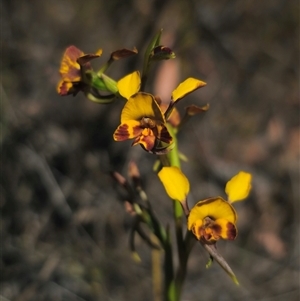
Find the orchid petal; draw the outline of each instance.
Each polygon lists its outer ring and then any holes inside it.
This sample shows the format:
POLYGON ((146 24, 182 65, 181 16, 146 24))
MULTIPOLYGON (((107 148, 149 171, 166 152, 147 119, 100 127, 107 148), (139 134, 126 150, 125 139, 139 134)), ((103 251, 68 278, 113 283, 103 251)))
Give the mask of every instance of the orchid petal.
POLYGON ((251 183, 252 175, 249 173, 241 171, 230 180, 226 183, 225 191, 228 196, 229 201, 231 202, 240 201, 244 199, 248 196, 251 189, 251 183))
POLYGON ((163 167, 159 173, 158 174, 159 177, 164 186, 165 189, 170 198, 182 202, 184 202, 189 192, 190 186, 188 179, 186 177, 178 167, 163 167))
POLYGON ((202 220, 206 217, 210 217, 214 220, 220 219, 224 219, 231 223, 235 224, 237 219, 237 215, 235 209, 226 201, 220 197, 212 198, 200 201, 191 209, 190 214, 188 218, 188 229, 191 230, 194 223, 198 220, 202 220))
POLYGON ((143 129, 140 127, 140 123, 138 121, 132 120, 127 120, 126 123, 123 123, 120 125, 118 127, 115 131, 113 137, 115 141, 123 141, 125 140, 134 138, 138 136, 142 133, 143 129))
POLYGON ((219 225, 221 230, 219 234, 222 239, 234 240, 236 238, 237 234, 237 230, 235 224, 232 223, 225 219, 221 218, 215 221, 216 224, 219 225))
POLYGON ((127 75, 118 81, 117 85, 119 90, 120 95, 127 99, 128 99, 139 91, 141 83, 140 72, 139 74, 138 70, 127 75))
POLYGON ((188 78, 177 87, 172 93, 172 100, 175 102, 181 99, 192 92, 206 85, 206 83, 197 79, 193 78, 188 78))
POLYGON ((140 92, 129 98, 124 107, 121 114, 121 124, 129 120, 135 120, 140 121, 142 118, 147 117, 165 124, 165 120, 160 108, 152 95, 147 93, 140 92))
POLYGON ((141 134, 136 138, 132 145, 134 146, 135 145, 140 144, 146 149, 144 150, 150 151, 154 148, 155 144, 156 138, 152 130, 148 128, 144 128, 146 129, 143 129, 141 134))

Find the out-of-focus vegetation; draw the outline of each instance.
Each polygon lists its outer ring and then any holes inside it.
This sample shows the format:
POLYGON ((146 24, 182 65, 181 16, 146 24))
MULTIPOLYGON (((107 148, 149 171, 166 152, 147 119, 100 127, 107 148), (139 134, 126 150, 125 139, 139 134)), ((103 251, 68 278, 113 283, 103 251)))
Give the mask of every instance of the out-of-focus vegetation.
POLYGON ((151 254, 143 242, 136 242, 143 262, 139 264, 133 261, 128 250, 128 231, 131 221, 124 209, 114 182, 109 175, 113 169, 126 175, 128 162, 135 159, 141 170, 144 187, 161 219, 167 224, 170 220, 171 205, 157 177, 150 175, 155 157, 147 154, 138 147, 130 148, 130 144, 113 142, 112 134, 119 122, 121 104, 117 102, 109 106, 93 104, 80 95, 74 97, 59 97, 56 93, 60 60, 65 48, 72 44, 89 53, 103 47, 105 59, 115 49, 138 47, 139 56, 115 63, 109 73, 117 79, 141 66, 144 48, 157 30, 163 28, 163 43, 175 51, 177 59, 156 65, 148 88, 165 101, 179 82, 191 75, 207 82, 207 86, 189 97, 180 105, 182 109, 188 104, 210 104, 210 111, 188 123, 183 135, 179 136, 182 151, 190 160, 182 166, 191 183, 190 205, 207 196, 222 195, 226 181, 240 169, 248 171, 253 174, 253 190, 249 199, 237 205, 239 234, 235 243, 221 242, 218 246, 238 277, 241 285, 236 287, 216 264, 206 271, 207 255, 200 246, 194 249, 189 265, 188 277, 184 289, 183 300, 222 300, 271 300, 299 300, 299 38, 299 2, 279 0, 269 1, 200 1, 196 0, 88 1, 4 1, 1 5, 2 44, 1 123, 1 225, 2 229, 1 298, 12 301, 107 300, 152 300, 151 269, 151 254))

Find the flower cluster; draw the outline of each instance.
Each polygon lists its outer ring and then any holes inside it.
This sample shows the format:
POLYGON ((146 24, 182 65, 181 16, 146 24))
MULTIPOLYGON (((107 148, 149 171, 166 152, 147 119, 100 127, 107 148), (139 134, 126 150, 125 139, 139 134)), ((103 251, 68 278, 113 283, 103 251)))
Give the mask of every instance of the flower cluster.
MULTIPOLYGON (((206 83, 194 78, 189 78, 183 82, 172 92, 171 99, 168 106, 162 105, 159 97, 155 96, 150 93, 141 90, 141 87, 145 85, 142 81, 145 76, 146 70, 142 71, 144 75, 142 79, 139 71, 132 72, 116 82, 104 73, 113 61, 130 56, 137 53, 137 49, 132 50, 124 49, 113 52, 108 61, 98 72, 94 71, 90 64, 91 60, 98 58, 103 54, 101 48, 94 54, 85 54, 75 46, 70 46, 66 50, 63 56, 60 69, 61 79, 57 87, 57 91, 61 96, 70 95, 75 95, 81 91, 92 101, 100 103, 109 103, 117 97, 125 99, 126 102, 121 113, 121 123, 117 128, 113 135, 114 141, 122 141, 130 139, 134 139, 132 145, 140 144, 146 151, 156 154, 163 154, 169 152, 172 148, 173 139, 172 135, 168 129, 168 123, 172 124, 172 111, 176 112, 175 104, 187 95, 196 90, 206 85, 206 83), (110 93, 103 96, 103 92, 110 93)), ((147 71, 151 62, 166 59, 174 58, 175 56, 171 49, 167 47, 155 44, 149 53, 148 63, 145 68, 147 71)), ((206 111, 208 107, 199 108, 194 106, 187 109, 187 115, 191 116, 199 112, 206 111)))
POLYGON ((227 182, 225 190, 228 197, 228 201, 221 197, 222 196, 213 197, 197 202, 191 210, 188 209, 187 204, 187 197, 190 188, 189 183, 185 175, 176 167, 164 167, 159 173, 158 175, 164 186, 170 198, 181 202, 187 216, 187 227, 195 236, 198 240, 206 244, 213 244, 220 239, 234 240, 237 235, 237 229, 236 225, 237 219, 237 214, 231 203, 245 199, 248 195, 251 189, 251 174, 242 171, 235 175, 231 180, 227 182))
POLYGON ((71 95, 75 96, 80 91, 84 93, 86 97, 92 101, 99 103, 110 103, 118 92, 117 86, 115 81, 104 73, 114 61, 137 54, 137 50, 134 48, 133 50, 123 49, 115 51, 112 53, 109 59, 101 68, 98 72, 95 72, 92 67, 90 62, 94 59, 99 58, 102 54, 102 49, 99 49, 95 54, 85 54, 75 46, 72 45, 67 48, 63 56, 59 72, 60 72, 61 79, 57 86, 57 92, 62 96, 71 95), (102 95, 100 92, 110 93, 102 95))
MULTIPOLYGON (((116 172, 113 173, 114 179, 128 191, 128 197, 125 202, 127 210, 134 218, 134 224, 131 233, 130 246, 137 258, 134 243, 134 234, 138 233, 143 240, 152 248, 163 248, 165 256, 165 268, 166 296, 175 296, 179 295, 185 275, 192 237, 194 241, 198 241, 203 245, 210 255, 211 260, 215 259, 231 277, 237 283, 236 277, 224 259, 216 250, 216 242, 221 239, 228 240, 234 240, 237 236, 237 213, 231 203, 247 198, 251 188, 251 174, 244 172, 240 172, 227 183, 225 189, 227 199, 220 196, 212 197, 198 201, 190 211, 187 200, 190 189, 189 181, 180 168, 180 157, 178 149, 177 133, 192 116, 205 112, 210 108, 208 104, 202 106, 192 105, 185 107, 185 115, 181 118, 176 106, 181 100, 191 93, 206 85, 203 81, 190 76, 176 87, 170 96, 169 102, 162 102, 159 96, 155 96, 145 89, 149 71, 153 63, 163 60, 175 58, 175 54, 170 48, 160 45, 161 30, 150 43, 146 51, 142 70, 129 73, 117 81, 113 79, 106 74, 111 64, 116 61, 137 54, 137 50, 120 49, 112 52, 109 58, 99 70, 95 71, 91 65, 91 61, 103 55, 101 49, 91 54, 85 54, 75 46, 71 46, 66 49, 61 62, 60 73, 61 79, 58 84, 57 91, 61 96, 76 95, 81 92, 91 101, 101 104, 107 104, 116 99, 121 100, 120 123, 112 135, 115 141, 133 140, 132 146, 139 145, 149 153, 156 154, 159 162, 154 168, 168 195, 174 201, 174 217, 179 257, 179 267, 177 273, 174 273, 171 240, 168 228, 164 228, 155 215, 148 199, 139 182, 139 174, 137 166, 132 162, 130 166, 130 177, 134 185, 130 185, 126 179, 116 172), (152 236, 145 233, 140 223, 147 224, 148 230, 158 239, 159 245, 153 242, 152 236), (186 217, 186 237, 182 237, 183 229, 182 222, 183 212, 186 217), (133 191, 139 195, 140 201, 132 195, 133 191)), ((173 299, 167 297, 166 300, 179 300, 173 299)))

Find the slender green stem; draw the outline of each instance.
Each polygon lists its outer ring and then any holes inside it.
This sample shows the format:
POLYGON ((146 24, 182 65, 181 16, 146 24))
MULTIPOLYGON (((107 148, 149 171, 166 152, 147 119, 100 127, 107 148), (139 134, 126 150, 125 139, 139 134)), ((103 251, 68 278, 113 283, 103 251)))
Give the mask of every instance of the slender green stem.
POLYGON ((165 280, 165 295, 164 297, 165 301, 179 301, 177 297, 175 284, 174 279, 173 256, 172 245, 170 238, 169 228, 167 228, 167 237, 166 242, 164 246, 165 256, 164 266, 165 280))
MULTIPOLYGON (((178 252, 179 262, 179 266, 174 277, 170 283, 170 278, 167 278, 166 287, 166 292, 168 297, 168 301, 174 300, 179 301, 184 280, 186 275, 187 261, 188 258, 186 250, 185 241, 183 237, 183 227, 182 220, 184 213, 181 204, 177 201, 173 200, 173 212, 175 227, 176 240, 178 252)), ((180 161, 177 142, 175 130, 171 125, 168 125, 168 129, 173 138, 174 148, 165 156, 160 156, 162 165, 165 166, 175 166, 180 168, 180 161)), ((167 260, 167 256, 171 256, 171 253, 167 254, 166 252, 166 264, 171 264, 169 257, 167 260)))

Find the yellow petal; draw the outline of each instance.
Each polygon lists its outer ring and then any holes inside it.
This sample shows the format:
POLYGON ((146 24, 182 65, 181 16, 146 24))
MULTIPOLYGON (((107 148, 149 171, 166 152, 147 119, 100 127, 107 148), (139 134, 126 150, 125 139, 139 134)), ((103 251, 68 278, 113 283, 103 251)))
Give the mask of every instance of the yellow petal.
POLYGON ((201 220, 196 220, 194 224, 193 223, 193 227, 189 230, 191 230, 198 240, 202 239, 201 238, 201 232, 199 230, 202 226, 203 225, 203 221, 201 220))
POLYGON ((165 124, 165 120, 160 108, 152 95, 147 93, 140 92, 129 98, 124 107, 121 114, 121 124, 129 120, 133 120, 140 121, 144 117, 150 118, 155 121, 158 121, 165 124))
POLYGON ((249 173, 241 171, 230 180, 226 183, 225 191, 228 196, 228 200, 231 202, 239 201, 244 199, 248 196, 251 189, 251 183, 252 175, 249 173))
POLYGON ((181 202, 185 201, 190 188, 189 182, 185 175, 182 172, 178 167, 163 167, 159 173, 158 174, 159 177, 165 188, 167 193, 171 199, 177 200, 181 202))
POLYGON ((125 140, 134 138, 138 136, 142 133, 143 129, 140 127, 140 123, 137 121, 133 120, 129 120, 125 122, 127 123, 123 123, 120 125, 118 127, 115 131, 113 135, 114 140, 117 141, 123 141, 125 140))
POLYGON ((224 219, 233 224, 236 222, 237 216, 235 209, 226 201, 220 197, 212 198, 200 201, 191 209, 190 214, 188 218, 188 229, 191 230, 194 223, 198 220, 202 220, 206 217, 209 217, 214 220, 224 219))
POLYGON ((139 91, 141 83, 140 75, 141 74, 137 71, 134 72, 129 74, 124 77, 118 81, 117 85, 119 90, 120 95, 127 99, 128 99, 133 95, 139 91))
POLYGON ((206 85, 206 83, 197 79, 193 78, 188 78, 177 87, 172 93, 172 97, 173 101, 177 101, 184 97, 190 93, 206 85))
POLYGON ((229 222, 225 219, 221 218, 214 222, 220 226, 220 233, 219 233, 222 239, 234 240, 236 238, 237 234, 237 229, 235 225, 235 224, 229 222))

